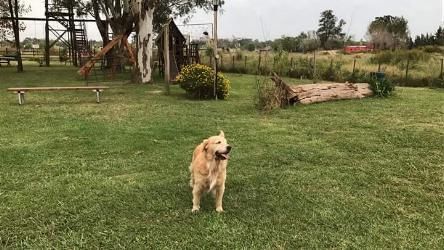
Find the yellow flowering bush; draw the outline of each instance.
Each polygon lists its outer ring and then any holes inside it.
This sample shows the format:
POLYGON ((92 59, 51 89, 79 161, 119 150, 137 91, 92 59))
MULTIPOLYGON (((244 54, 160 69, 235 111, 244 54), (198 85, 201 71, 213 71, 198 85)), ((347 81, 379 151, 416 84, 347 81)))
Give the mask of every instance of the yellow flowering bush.
MULTIPOLYGON (((209 99, 214 98, 214 71, 209 67, 205 65, 197 64, 192 64, 184 67, 179 74, 176 79, 177 83, 181 86, 191 98, 200 99, 209 99)), ((218 72, 217 89, 217 95, 218 99, 225 99, 229 96, 230 86, 230 81, 222 74, 218 72)))

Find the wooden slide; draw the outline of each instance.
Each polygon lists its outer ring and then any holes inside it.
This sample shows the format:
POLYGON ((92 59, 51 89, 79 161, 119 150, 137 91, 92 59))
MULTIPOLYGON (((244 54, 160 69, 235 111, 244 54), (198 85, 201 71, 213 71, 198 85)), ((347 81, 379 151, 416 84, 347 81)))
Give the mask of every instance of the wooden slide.
POLYGON ((130 57, 131 62, 135 65, 136 65, 136 60, 133 51, 129 45, 127 39, 127 37, 123 35, 120 35, 116 37, 111 41, 98 53, 79 70, 78 73, 83 76, 86 77, 90 74, 90 72, 94 65, 100 58, 104 56, 115 46, 121 42, 122 42, 124 46, 127 50, 130 57))

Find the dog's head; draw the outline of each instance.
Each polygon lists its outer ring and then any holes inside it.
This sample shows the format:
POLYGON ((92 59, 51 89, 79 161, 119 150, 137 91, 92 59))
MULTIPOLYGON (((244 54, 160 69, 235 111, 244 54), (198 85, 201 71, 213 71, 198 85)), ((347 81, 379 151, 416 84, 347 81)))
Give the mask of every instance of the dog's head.
POLYGON ((232 147, 229 145, 226 139, 223 131, 222 130, 218 136, 214 136, 207 139, 203 141, 204 147, 204 151, 208 152, 207 153, 207 156, 211 158, 211 159, 222 160, 228 160, 232 147))

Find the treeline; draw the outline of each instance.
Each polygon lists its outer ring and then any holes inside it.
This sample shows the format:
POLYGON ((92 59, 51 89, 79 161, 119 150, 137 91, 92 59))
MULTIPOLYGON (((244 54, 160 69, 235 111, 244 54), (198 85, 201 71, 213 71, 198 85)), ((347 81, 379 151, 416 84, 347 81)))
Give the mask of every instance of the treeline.
POLYGON ((356 43, 352 42, 351 37, 347 37, 343 30, 343 26, 347 23, 343 20, 335 16, 332 10, 326 10, 321 13, 318 30, 315 31, 303 32, 296 36, 283 36, 280 38, 270 41, 261 42, 257 40, 247 39, 237 39, 229 40, 225 39, 218 42, 222 48, 240 48, 245 50, 252 51, 259 49, 271 49, 279 51, 281 50, 289 52, 300 52, 304 53, 320 49, 331 50, 336 49, 340 49, 347 45, 356 43))
POLYGON ((417 47, 430 46, 444 46, 444 29, 441 27, 439 27, 435 34, 428 34, 428 33, 419 35, 413 40, 411 37, 410 41, 410 47, 417 48, 417 47))

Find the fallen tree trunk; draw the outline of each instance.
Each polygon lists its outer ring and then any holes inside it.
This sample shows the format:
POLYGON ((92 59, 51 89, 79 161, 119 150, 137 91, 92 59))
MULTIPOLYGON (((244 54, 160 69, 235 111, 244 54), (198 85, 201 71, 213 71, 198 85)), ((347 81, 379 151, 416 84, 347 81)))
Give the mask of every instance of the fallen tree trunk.
POLYGON ((322 83, 318 84, 296 85, 288 85, 280 78, 275 73, 272 79, 278 88, 284 91, 285 93, 283 102, 290 104, 295 104, 299 103, 304 104, 309 104, 336 100, 359 99, 372 96, 374 95, 369 84, 365 83, 322 83))

